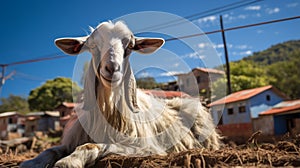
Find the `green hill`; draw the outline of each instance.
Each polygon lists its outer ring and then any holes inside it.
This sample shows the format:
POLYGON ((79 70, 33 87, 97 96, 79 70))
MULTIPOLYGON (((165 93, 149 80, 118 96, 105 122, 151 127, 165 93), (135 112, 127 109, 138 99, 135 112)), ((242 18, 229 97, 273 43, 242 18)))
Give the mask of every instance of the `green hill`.
POLYGON ((289 41, 274 45, 264 51, 256 52, 251 56, 246 57, 242 60, 251 60, 257 63, 259 63, 263 65, 268 65, 283 61, 289 61, 292 53, 300 51, 300 40, 291 40, 293 41, 289 41))
MULTIPOLYGON (((273 85, 284 93, 289 97, 293 99, 297 99, 300 98, 300 40, 292 40, 294 41, 289 41, 275 45, 274 45, 267 49, 259 52, 257 52, 250 56, 246 57, 241 60, 233 62, 230 62, 230 67, 231 81, 232 91, 234 92, 246 89, 254 88, 269 85, 273 85)), ((222 88, 227 80, 225 78, 220 80, 213 84, 213 90, 218 91, 218 88, 222 88)), ((216 99, 222 97, 222 95, 216 95, 216 99)))

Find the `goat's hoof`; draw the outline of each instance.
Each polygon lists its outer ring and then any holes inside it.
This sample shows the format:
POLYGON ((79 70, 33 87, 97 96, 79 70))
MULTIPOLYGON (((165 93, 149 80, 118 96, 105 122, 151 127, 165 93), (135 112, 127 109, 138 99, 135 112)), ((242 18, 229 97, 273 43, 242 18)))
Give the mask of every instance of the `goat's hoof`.
POLYGON ((64 158, 55 163, 54 168, 82 168, 84 167, 81 161, 81 160, 75 158, 67 157, 65 158, 64 158))

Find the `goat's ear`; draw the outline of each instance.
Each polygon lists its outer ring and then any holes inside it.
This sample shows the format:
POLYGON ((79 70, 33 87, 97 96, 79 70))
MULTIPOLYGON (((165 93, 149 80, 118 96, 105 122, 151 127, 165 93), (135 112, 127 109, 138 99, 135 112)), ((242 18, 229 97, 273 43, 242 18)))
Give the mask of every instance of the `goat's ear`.
POLYGON ((82 52, 82 47, 84 46, 85 42, 88 37, 78 37, 76 38, 60 38, 55 40, 55 43, 57 47, 67 54, 72 55, 76 55, 82 52))
POLYGON ((137 38, 136 36, 135 40, 135 44, 133 48, 133 50, 143 54, 149 54, 154 52, 160 48, 165 42, 164 39, 160 38, 137 38))

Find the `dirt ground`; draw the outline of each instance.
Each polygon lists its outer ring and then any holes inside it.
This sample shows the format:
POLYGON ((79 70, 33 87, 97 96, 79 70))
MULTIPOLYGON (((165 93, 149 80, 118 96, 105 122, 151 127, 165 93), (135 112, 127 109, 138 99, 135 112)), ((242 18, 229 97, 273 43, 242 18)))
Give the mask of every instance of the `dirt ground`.
MULTIPOLYGON (((124 167, 163 167, 214 167, 300 167, 300 135, 292 138, 283 137, 279 141, 272 143, 256 143, 255 139, 250 139, 250 141, 242 145, 237 145, 231 141, 230 142, 226 142, 220 150, 197 149, 176 153, 172 153, 167 156, 159 156, 157 155, 145 157, 133 157, 113 155, 100 159, 94 167, 117 167, 115 168, 124 167)), ((13 167, 17 167, 23 161, 34 157, 39 153, 33 152, 15 153, 13 150, 0 155, 0 168, 13 167)))

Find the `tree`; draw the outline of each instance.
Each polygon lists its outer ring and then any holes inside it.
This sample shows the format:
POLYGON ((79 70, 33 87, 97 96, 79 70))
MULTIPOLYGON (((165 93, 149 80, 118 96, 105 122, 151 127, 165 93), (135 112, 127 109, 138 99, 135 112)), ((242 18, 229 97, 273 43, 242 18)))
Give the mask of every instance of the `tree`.
MULTIPOLYGON (((231 70, 230 72, 231 76, 230 75, 231 82, 232 92, 236 92, 242 90, 254 88, 269 85, 270 83, 275 81, 275 80, 272 76, 268 76, 267 73, 266 69, 263 68, 258 65, 252 61, 240 60, 242 61, 234 62, 230 62, 230 66, 231 70)), ((226 84, 226 80, 225 78, 221 78, 214 83, 212 88, 214 96, 215 96, 214 100, 218 99, 224 96, 225 95, 220 95, 220 93, 227 93, 222 90, 219 89, 227 89, 227 88, 223 86, 227 86, 226 84)))
POLYGON ((28 100, 29 106, 31 110, 39 111, 52 110, 57 106, 63 102, 67 101, 68 102, 73 102, 73 95, 75 95, 75 99, 77 94, 79 94, 80 90, 81 90, 79 86, 68 78, 58 77, 60 78, 54 78, 56 79, 46 81, 43 85, 31 91, 28 100))
POLYGON ((274 78, 276 80, 270 83, 279 89, 283 91, 286 95, 293 99, 300 98, 300 69, 299 71, 300 63, 300 52, 296 52, 290 55, 291 60, 290 61, 280 62, 273 64, 268 67, 268 75, 273 77, 274 78))
POLYGON ((270 65, 279 62, 285 61, 289 61, 290 60, 290 56, 292 53, 300 50, 300 40, 293 40, 277 44, 272 46, 264 51, 256 52, 251 56, 249 56, 242 59, 247 60, 251 60, 262 65, 270 65))
POLYGON ((160 88, 161 85, 157 83, 153 77, 146 77, 144 78, 140 78, 136 79, 137 87, 140 88, 147 89, 151 89, 160 88))
MULTIPOLYGON (((288 96, 293 99, 300 98, 300 73, 299 69, 300 65, 300 40, 286 42, 272 46, 266 50, 255 53, 251 56, 246 57, 239 61, 230 63, 231 69, 231 77, 232 91, 235 92, 241 90, 253 88, 268 85, 273 85, 284 93, 288 96)), ((219 80, 213 84, 213 93, 216 97, 216 99, 225 96, 218 93, 223 90, 226 83, 226 78, 219 80)))
POLYGON ((29 106, 26 98, 25 98, 18 96, 10 94, 8 98, 2 98, 0 99, 2 104, 0 106, 0 112, 17 111, 24 114, 28 112, 29 112, 29 106))

